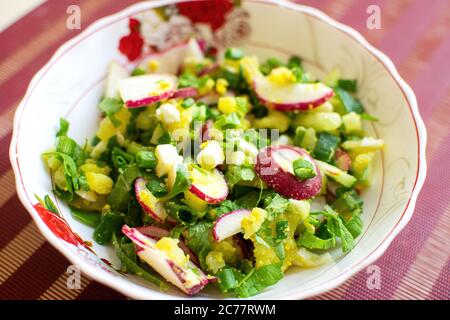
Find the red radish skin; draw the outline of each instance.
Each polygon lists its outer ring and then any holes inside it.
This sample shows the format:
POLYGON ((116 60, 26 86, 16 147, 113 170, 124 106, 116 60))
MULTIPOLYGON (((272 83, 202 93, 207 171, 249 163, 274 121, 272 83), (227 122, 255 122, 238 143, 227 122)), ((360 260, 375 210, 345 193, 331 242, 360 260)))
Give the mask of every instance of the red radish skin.
POLYGON ((192 261, 188 261, 186 268, 177 264, 171 259, 162 254, 162 251, 155 247, 156 241, 144 235, 136 228, 131 228, 125 224, 122 228, 123 234, 129 238, 136 246, 136 251, 140 259, 141 259, 147 263, 154 269, 170 282, 176 286, 185 293, 189 295, 193 295, 197 293, 208 283, 213 280, 213 278, 204 274, 202 270, 192 263, 192 261), (197 283, 192 284, 192 277, 188 279, 187 274, 189 269, 194 270, 197 278, 197 283))
POLYGON ((240 210, 235 210, 225 214, 216 219, 214 223, 213 230, 213 236, 216 241, 221 241, 242 231, 241 224, 242 219, 250 215, 252 211, 245 209, 238 209, 240 210))
POLYGON ((184 88, 178 89, 173 93, 172 98, 182 98, 182 99, 191 97, 195 97, 199 95, 197 88, 191 87, 188 87, 184 88))
POLYGON ((194 185, 191 185, 190 189, 188 190, 192 193, 202 200, 203 200, 209 203, 210 204, 217 204, 223 201, 227 198, 228 194, 228 189, 227 191, 222 197, 218 198, 213 198, 209 196, 199 189, 194 185))
POLYGON ((136 197, 139 203, 144 211, 145 212, 158 222, 164 222, 165 218, 167 217, 167 213, 166 213, 164 208, 163 208, 162 204, 156 204, 157 206, 161 206, 157 208, 151 208, 140 196, 140 192, 144 191, 145 190, 149 192, 151 194, 149 190, 148 190, 146 186, 147 182, 145 179, 141 178, 136 178, 135 185, 134 184, 136 197), (159 208, 159 212, 157 212, 158 210, 159 208))
POLYGON ((265 182, 283 196, 298 200, 302 200, 311 198, 318 194, 321 190, 322 184, 322 179, 321 174, 313 158, 302 148, 290 146, 271 146, 261 150, 257 157, 255 168, 255 171, 261 178, 265 182), (286 171, 273 159, 272 154, 275 152, 283 152, 283 150, 289 150, 298 153, 299 157, 302 157, 306 160, 310 161, 314 166, 316 172, 316 176, 308 180, 301 181, 291 173, 286 171))
POLYGON ((166 100, 174 96, 175 91, 167 91, 163 93, 162 94, 144 98, 139 100, 132 100, 126 101, 125 105, 129 108, 138 108, 142 107, 161 101, 166 100))

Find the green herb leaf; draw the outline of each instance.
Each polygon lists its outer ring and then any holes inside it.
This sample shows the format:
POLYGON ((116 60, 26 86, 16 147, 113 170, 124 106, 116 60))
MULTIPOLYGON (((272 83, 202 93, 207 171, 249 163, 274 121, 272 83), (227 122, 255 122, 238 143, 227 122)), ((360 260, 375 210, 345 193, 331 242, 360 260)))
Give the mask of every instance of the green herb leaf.
POLYGON ((241 280, 235 290, 238 296, 242 298, 253 296, 259 293, 264 289, 269 286, 273 285, 282 279, 283 275, 280 264, 273 264, 269 265, 266 265, 256 269, 254 269, 241 280))
POLYGON ((60 128, 56 134, 56 137, 59 137, 67 135, 69 128, 69 123, 66 119, 62 118, 60 118, 60 128))
POLYGON ((108 98, 105 98, 100 102, 99 107, 111 121, 115 127, 119 127, 121 123, 114 115, 116 113, 123 107, 123 105, 121 101, 117 99, 106 97, 108 98))

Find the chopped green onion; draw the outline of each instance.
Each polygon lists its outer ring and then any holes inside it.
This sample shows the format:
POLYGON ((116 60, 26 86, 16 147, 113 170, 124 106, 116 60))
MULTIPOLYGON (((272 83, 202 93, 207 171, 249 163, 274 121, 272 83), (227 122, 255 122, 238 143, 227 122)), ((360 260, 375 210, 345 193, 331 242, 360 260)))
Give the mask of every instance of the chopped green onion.
POLYGON ((121 101, 117 99, 111 98, 105 98, 100 102, 99 107, 111 121, 115 127, 116 127, 120 126, 121 122, 113 115, 116 113, 121 109, 123 105, 121 101))
POLYGON ((228 48, 225 53, 225 58, 227 59, 234 60, 238 60, 242 58, 243 57, 243 53, 242 49, 238 48, 228 48))
POLYGON ((74 155, 77 144, 74 140, 64 135, 58 138, 56 149, 57 152, 60 152, 70 156, 74 155))
POLYGON ((181 103, 181 107, 186 108, 186 109, 192 106, 195 102, 193 98, 188 98, 186 99, 181 103))
POLYGON ((316 173, 313 166, 309 161, 302 158, 299 158, 293 162, 293 167, 295 175, 298 179, 302 180, 306 180, 312 178, 316 176, 316 173))
POLYGON ((69 123, 66 119, 62 118, 60 118, 60 128, 56 134, 56 137, 64 136, 68 134, 67 133, 69 129, 69 123))
POLYGON ((131 76, 137 76, 146 74, 145 70, 141 68, 138 67, 136 68, 131 72, 131 76))
POLYGON ((137 153, 136 158, 136 162, 138 166, 138 167, 142 168, 151 169, 155 168, 157 163, 157 160, 154 153, 151 151, 146 151, 142 150, 137 153))
POLYGON ((330 162, 333 158, 335 152, 340 142, 340 138, 329 133, 324 132, 319 135, 319 138, 314 149, 314 158, 327 162, 330 162))
POLYGON ((337 83, 337 86, 345 90, 353 93, 357 91, 357 80, 341 79, 339 79, 337 83))
POLYGON ((301 68, 301 62, 302 62, 300 57, 296 56, 291 56, 289 60, 287 66, 291 69, 295 67, 300 68, 301 68))
POLYGON ((332 99, 335 103, 332 105, 335 107, 335 111, 342 115, 353 111, 354 112, 360 114, 364 112, 364 109, 361 103, 356 99, 347 91, 337 86, 334 90, 336 94, 336 97, 332 99))

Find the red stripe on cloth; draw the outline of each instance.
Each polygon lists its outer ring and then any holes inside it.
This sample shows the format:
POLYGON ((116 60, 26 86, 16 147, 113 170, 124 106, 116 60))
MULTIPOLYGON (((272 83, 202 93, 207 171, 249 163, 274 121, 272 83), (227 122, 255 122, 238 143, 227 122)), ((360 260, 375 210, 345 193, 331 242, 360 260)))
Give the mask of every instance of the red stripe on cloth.
POLYGON ((31 220, 31 218, 29 214, 20 202, 16 194, 10 200, 6 202, 4 206, 0 210, 0 224, 1 228, 0 235, 0 250, 19 233, 31 220))
POLYGON ((0 286, 0 299, 36 299, 65 271, 70 263, 46 241, 27 261, 0 286))
MULTIPOLYGON (((82 30, 67 30, 65 24, 49 25, 47 21, 51 21, 55 20, 54 13, 57 12, 59 17, 66 12, 66 7, 57 9, 62 11, 49 11, 47 16, 43 15, 37 24, 43 25, 47 28, 56 28, 61 29, 61 36, 57 41, 48 44, 46 50, 34 57, 30 62, 26 64, 4 83, 0 85, 0 91, 2 98, 2 104, 0 107, 0 115, 9 109, 4 107, 10 107, 19 98, 24 95, 31 79, 38 70, 46 63, 61 44, 77 35, 82 31, 90 24, 99 18, 117 11, 121 9, 132 1, 127 0, 119 0, 111 3, 107 3, 91 13, 83 15, 83 1, 74 2, 80 5, 82 15, 81 19, 82 25, 82 30)), ((31 33, 20 35, 14 35, 14 37, 20 38, 24 43, 39 33, 31 32, 31 33)), ((0 43, 6 43, 10 41, 13 35, 8 35, 0 34, 0 43)))
POLYGON ((77 300, 122 300, 126 299, 126 297, 114 290, 102 285, 97 282, 93 281, 78 295, 77 300))
POLYGON ((4 156, 0 156, 0 175, 2 175, 7 171, 11 169, 11 164, 9 158, 9 150, 10 144, 12 137, 12 130, 11 132, 7 134, 4 138, 0 139, 0 154, 4 156))
POLYGON ((49 0, 27 14, 15 23, 1 33, 0 39, 4 40, 6 39, 9 41, 2 41, 2 50, 0 50, 0 63, 5 58, 9 56, 22 47, 36 34, 40 33, 46 29, 55 27, 54 22, 56 18, 60 17, 66 13, 66 9, 70 4, 79 5, 83 2, 79 0, 49 0))
POLYGON ((368 290, 366 286, 367 276, 364 272, 357 274, 353 284, 344 297, 344 298, 351 299, 358 297, 367 298, 387 299, 391 297, 412 262, 416 259, 417 255, 425 241, 434 228, 437 222, 450 203, 450 189, 447 182, 450 181, 450 171, 441 163, 445 163, 450 157, 450 133, 446 133, 446 139, 447 143, 440 149, 430 164, 428 173, 427 182, 424 186, 417 202, 415 212, 407 227, 397 236, 383 256, 375 264, 381 268, 382 278, 382 290, 368 290))
POLYGON ((389 51, 389 56, 395 64, 402 60, 414 47, 417 43, 418 39, 422 33, 427 31, 430 25, 438 14, 448 6, 448 0, 436 0, 432 1, 414 1, 410 7, 404 12, 394 28, 388 33, 380 44, 379 49, 383 51, 389 51), (416 21, 416 23, 412 23, 412 21, 416 21))
POLYGON ((428 299, 439 300, 437 299, 446 300, 450 300, 450 290, 449 286, 450 280, 450 256, 447 262, 446 266, 442 269, 441 273, 434 286, 433 287, 432 291, 428 297, 426 298, 428 299))
POLYGON ((367 8, 371 5, 376 5, 380 7, 384 6, 385 0, 358 0, 352 7, 348 9, 347 14, 343 16, 340 20, 342 23, 347 24, 362 33, 371 32, 376 32, 379 30, 369 30, 367 27, 366 22, 369 15, 367 12, 367 8))
POLYGON ((425 67, 424 70, 417 75, 415 81, 411 84, 417 96, 422 115, 425 119, 429 117, 440 100, 445 96, 450 85, 450 75, 449 77, 450 70, 449 66, 450 48, 450 37, 447 37, 446 41, 439 46, 425 67))

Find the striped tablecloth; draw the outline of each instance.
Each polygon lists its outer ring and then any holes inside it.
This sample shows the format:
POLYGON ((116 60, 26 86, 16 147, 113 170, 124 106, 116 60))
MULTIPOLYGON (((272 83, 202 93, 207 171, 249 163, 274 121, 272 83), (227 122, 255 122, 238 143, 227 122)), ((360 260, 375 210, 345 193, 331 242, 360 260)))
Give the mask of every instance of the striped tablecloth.
MULTIPOLYGON (((421 113, 427 125, 429 138, 427 157, 429 167, 427 180, 417 203, 416 210, 411 222, 395 240, 384 255, 376 263, 381 273, 381 289, 370 289, 367 283, 371 272, 364 270, 336 289, 314 299, 450 299, 450 293, 450 56, 450 0, 303 0, 302 3, 317 7, 336 19, 357 29, 372 43, 390 56, 399 69, 402 76, 411 84, 417 95, 421 113), (381 29, 369 30, 366 26, 368 6, 376 4, 381 8, 381 29)), ((66 288, 68 261, 47 242, 42 237, 26 211, 21 205, 15 192, 14 180, 8 156, 14 112, 31 78, 63 42, 76 35, 79 31, 66 29, 66 8, 74 3, 81 7, 82 29, 99 18, 121 9, 136 1, 124 0, 51 0, 37 8, 0 34, 0 245, 0 299, 126 299, 122 295, 83 276, 80 290, 70 290, 66 288)))

